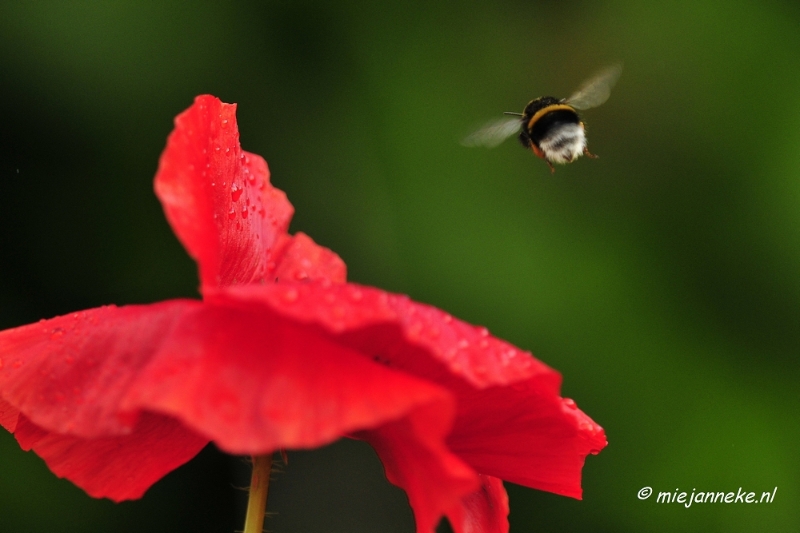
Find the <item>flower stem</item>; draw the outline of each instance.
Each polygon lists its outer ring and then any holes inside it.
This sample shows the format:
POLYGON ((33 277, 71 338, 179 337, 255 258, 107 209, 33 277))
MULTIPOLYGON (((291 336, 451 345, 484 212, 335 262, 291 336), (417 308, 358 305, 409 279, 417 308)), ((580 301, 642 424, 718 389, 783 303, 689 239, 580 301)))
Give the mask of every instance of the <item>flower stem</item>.
POLYGON ((250 489, 244 529, 243 533, 262 533, 266 508, 266 504, 272 463, 272 454, 267 455, 253 456, 253 465, 250 489))

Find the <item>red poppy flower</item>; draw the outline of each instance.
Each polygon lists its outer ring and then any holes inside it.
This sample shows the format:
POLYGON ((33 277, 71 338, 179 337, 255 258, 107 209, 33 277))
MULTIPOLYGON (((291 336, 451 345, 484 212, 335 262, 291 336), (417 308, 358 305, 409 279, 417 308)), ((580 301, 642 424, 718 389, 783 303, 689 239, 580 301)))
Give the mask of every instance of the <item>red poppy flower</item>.
POLYGON ((570 400, 559 397, 560 375, 523 351, 437 309, 382 290, 345 282, 345 265, 338 256, 301 233, 292 236, 286 233, 293 210, 283 193, 271 186, 265 160, 240 149, 234 107, 203 95, 176 119, 156 176, 155 189, 175 233, 198 264, 203 299, 92 309, 0 332, 0 424, 15 435, 21 446, 40 455, 56 475, 69 479, 91 495, 117 501, 139 497, 157 480, 192 457, 210 441, 232 454, 261 455, 275 450, 318 447, 345 436, 369 441, 382 459, 388 480, 406 490, 420 532, 431 532, 442 516, 448 516, 456 532, 507 532, 508 503, 501 479, 580 499, 580 473, 586 454, 599 452, 606 444, 604 432, 570 400))

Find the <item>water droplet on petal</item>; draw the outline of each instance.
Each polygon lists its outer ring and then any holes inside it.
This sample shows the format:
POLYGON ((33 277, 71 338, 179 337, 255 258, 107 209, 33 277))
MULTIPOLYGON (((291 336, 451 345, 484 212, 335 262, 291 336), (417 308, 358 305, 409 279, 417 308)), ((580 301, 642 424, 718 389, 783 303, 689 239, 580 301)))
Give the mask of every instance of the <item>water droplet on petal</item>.
POLYGON ((575 401, 569 398, 564 398, 563 401, 564 406, 565 406, 571 409, 577 409, 577 406, 575 401))
POLYGON ((228 214, 228 218, 232 220, 233 219, 235 218, 236 214, 235 210, 232 208, 231 208, 228 214))
POLYGON ((243 206, 241 214, 242 218, 247 218, 249 213, 248 214, 247 206, 243 206))
POLYGON ((235 183, 233 183, 231 187, 231 197, 233 202, 236 202, 240 198, 242 194, 244 189, 240 187, 235 183))
POLYGON ((458 347, 463 350, 464 349, 468 348, 470 344, 468 340, 464 339, 460 339, 458 343, 458 347))

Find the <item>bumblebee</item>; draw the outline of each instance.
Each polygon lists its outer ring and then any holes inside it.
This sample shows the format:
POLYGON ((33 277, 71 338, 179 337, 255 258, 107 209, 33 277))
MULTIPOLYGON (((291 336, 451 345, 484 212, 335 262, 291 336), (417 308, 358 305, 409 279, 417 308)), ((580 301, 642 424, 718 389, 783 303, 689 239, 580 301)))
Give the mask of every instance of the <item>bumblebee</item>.
POLYGON ((553 164, 568 164, 582 155, 592 158, 598 158, 588 150, 584 124, 576 110, 584 110, 599 106, 609 98, 611 89, 621 74, 622 66, 618 64, 604 69, 585 82, 578 91, 567 98, 541 97, 529 102, 521 113, 505 112, 515 117, 491 121, 461 141, 464 146, 474 146, 495 147, 511 136, 518 132, 521 144, 547 163, 552 173, 556 172, 553 164))

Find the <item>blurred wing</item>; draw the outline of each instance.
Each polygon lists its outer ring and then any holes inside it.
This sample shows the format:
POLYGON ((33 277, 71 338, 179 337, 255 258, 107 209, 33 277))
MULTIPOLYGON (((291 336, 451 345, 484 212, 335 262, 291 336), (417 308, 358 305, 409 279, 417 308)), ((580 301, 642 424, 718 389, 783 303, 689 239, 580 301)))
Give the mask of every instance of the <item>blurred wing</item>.
POLYGON ((519 117, 509 118, 508 117, 489 122, 479 129, 466 137, 461 141, 461 145, 469 147, 483 147, 492 148, 499 145, 505 140, 519 131, 521 126, 521 120, 519 117))
POLYGON ((617 81, 622 71, 622 64, 616 64, 601 71, 593 77, 585 82, 580 89, 564 101, 566 103, 577 109, 583 110, 596 107, 602 104, 609 98, 611 89, 617 81))

